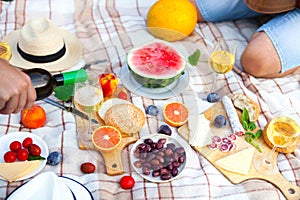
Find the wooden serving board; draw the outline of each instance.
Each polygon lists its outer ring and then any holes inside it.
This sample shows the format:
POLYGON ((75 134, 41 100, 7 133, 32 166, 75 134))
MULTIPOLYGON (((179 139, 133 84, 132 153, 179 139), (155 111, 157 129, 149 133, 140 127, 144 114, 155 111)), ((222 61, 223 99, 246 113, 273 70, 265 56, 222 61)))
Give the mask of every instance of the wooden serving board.
MULTIPOLYGON (((209 161, 213 165, 226 177, 234 184, 237 184, 250 179, 260 179, 265 180, 271 183, 278 188, 279 188, 285 197, 290 200, 299 200, 300 194, 300 187, 297 186, 285 179, 279 171, 276 164, 276 172, 272 175, 267 175, 263 174, 256 170, 253 164, 253 159, 252 160, 252 165, 250 168, 248 175, 243 175, 236 173, 231 172, 224 169, 215 164, 216 161, 224 157, 247 148, 252 147, 252 145, 248 144, 245 140, 244 136, 240 137, 239 136, 235 142, 237 146, 236 150, 231 151, 224 153, 217 149, 216 150, 212 150, 205 146, 201 148, 192 147, 197 151, 209 161)), ((211 117, 214 112, 224 115, 228 119, 225 109, 222 103, 218 102, 213 106, 209 109, 204 112, 206 118, 211 121, 211 117)), ((178 131, 181 136, 188 141, 189 139, 189 129, 187 124, 186 124, 178 129, 178 131)), ((259 139, 259 143, 262 149, 264 155, 267 155, 271 150, 264 141, 262 136, 259 139)), ((277 162, 277 158, 278 152, 275 152, 272 158, 273 162, 277 162)), ((261 154, 256 148, 253 157, 254 158, 256 155, 261 154)))
MULTIPOLYGON (((78 144, 80 149, 83 150, 92 150, 99 151, 99 152, 103 157, 106 167, 106 171, 108 175, 118 175, 124 173, 122 161, 122 152, 125 147, 130 144, 138 140, 138 134, 137 134, 130 136, 122 135, 122 138, 121 143, 117 148, 112 151, 108 152, 104 152, 95 148, 92 142, 91 135, 86 132, 88 125, 88 121, 79 117, 76 117, 77 130, 78 138, 78 144)), ((97 116, 96 115, 92 117, 97 120, 99 124, 97 124, 93 123, 93 129, 94 129, 102 125, 104 125, 103 121, 97 116)))

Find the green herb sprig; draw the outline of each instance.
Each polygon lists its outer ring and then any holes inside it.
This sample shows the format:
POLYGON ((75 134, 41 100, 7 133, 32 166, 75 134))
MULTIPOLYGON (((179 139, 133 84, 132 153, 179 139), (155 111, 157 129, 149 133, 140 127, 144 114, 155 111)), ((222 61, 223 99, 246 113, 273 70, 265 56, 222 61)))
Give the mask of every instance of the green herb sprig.
POLYGON ((245 138, 246 142, 247 142, 252 145, 261 153, 262 153, 262 150, 258 142, 258 140, 262 134, 262 130, 260 129, 255 133, 251 132, 256 129, 256 126, 254 122, 250 121, 249 113, 248 112, 246 108, 244 108, 242 114, 242 125, 245 130, 246 130, 245 134, 245 138))
POLYGON ((29 155, 27 160, 29 161, 36 160, 44 160, 47 159, 41 156, 34 156, 30 154, 29 155))
POLYGON ((193 66, 197 66, 198 60, 199 62, 200 54, 201 54, 199 49, 197 49, 193 54, 188 57, 188 59, 189 63, 193 66))
POLYGON ((71 84, 69 85, 65 85, 59 86, 54 89, 54 96, 59 99, 63 101, 69 101, 73 95, 74 85, 75 84, 71 84))

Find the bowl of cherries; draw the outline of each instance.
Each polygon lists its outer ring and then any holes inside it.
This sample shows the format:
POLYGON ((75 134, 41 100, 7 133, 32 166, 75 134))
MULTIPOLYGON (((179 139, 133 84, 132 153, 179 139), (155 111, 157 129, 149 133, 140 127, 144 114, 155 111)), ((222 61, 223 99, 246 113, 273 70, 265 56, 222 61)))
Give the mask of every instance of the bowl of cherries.
POLYGON ((132 146, 130 153, 130 157, 132 165, 136 172, 144 178, 152 182, 166 182, 171 181, 179 177, 185 167, 186 163, 186 150, 183 144, 174 138, 170 136, 163 134, 154 134, 149 136, 141 138, 132 146))

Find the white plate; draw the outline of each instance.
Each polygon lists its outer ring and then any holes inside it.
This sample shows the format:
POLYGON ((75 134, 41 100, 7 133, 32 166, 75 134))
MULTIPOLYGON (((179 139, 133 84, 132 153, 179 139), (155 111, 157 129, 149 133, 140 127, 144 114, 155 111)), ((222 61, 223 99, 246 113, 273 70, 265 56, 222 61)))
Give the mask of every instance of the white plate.
MULTIPOLYGON (((42 139, 38 136, 32 133, 26 132, 11 132, 1 137, 0 138, 0 162, 4 162, 4 155, 7 151, 11 150, 9 148, 10 143, 14 141, 19 141, 22 143, 23 140, 27 137, 31 137, 33 141, 33 143, 38 145, 41 149, 41 156, 45 158, 45 160, 42 160, 39 167, 29 174, 28 175, 18 179, 16 181, 24 180, 29 178, 35 175, 41 171, 45 166, 47 162, 47 158, 49 154, 48 146, 47 145, 44 141, 43 139, 42 139)), ((0 178, 0 179, 4 180, 1 177, 0 178)))
POLYGON ((63 182, 67 185, 75 196, 75 199, 81 200, 79 199, 88 200, 92 200, 94 199, 91 192, 82 184, 79 182, 71 178, 63 176, 59 177, 62 178, 63 182))
POLYGON ((161 183, 164 182, 168 182, 178 178, 182 173, 185 168, 187 160, 187 149, 186 149, 184 144, 172 137, 164 134, 153 134, 148 136, 140 138, 132 147, 130 152, 130 156, 131 164, 135 171, 141 176, 147 180, 153 182, 161 183), (153 177, 151 174, 153 170, 150 170, 150 174, 148 175, 144 175, 142 172, 142 168, 137 168, 134 164, 134 162, 140 160, 134 156, 134 152, 137 147, 140 143, 143 143, 145 139, 150 138, 155 142, 156 142, 161 138, 166 138, 166 142, 164 146, 165 148, 168 143, 174 143, 176 147, 183 147, 185 150, 185 159, 178 169, 178 173, 177 176, 170 178, 172 179, 166 180, 161 180, 159 176, 157 177, 153 177))
MULTIPOLYGON (((94 200, 94 199, 91 193, 84 185, 73 179, 68 177, 62 176, 60 177, 59 177, 70 190, 71 191, 74 198, 74 199, 81 200, 81 199, 86 200, 94 200)), ((11 195, 12 197, 15 192, 16 192, 23 186, 29 182, 25 182, 25 183, 21 185, 11 192, 6 198, 6 199, 10 199, 11 195)))
POLYGON ((154 99, 164 99, 176 96, 182 92, 187 86, 189 82, 189 75, 187 70, 184 71, 184 74, 179 77, 176 81, 169 85, 163 88, 148 88, 144 87, 136 81, 130 72, 128 67, 126 63, 125 65, 122 66, 121 73, 121 80, 124 86, 130 91, 134 93, 143 97, 154 99))

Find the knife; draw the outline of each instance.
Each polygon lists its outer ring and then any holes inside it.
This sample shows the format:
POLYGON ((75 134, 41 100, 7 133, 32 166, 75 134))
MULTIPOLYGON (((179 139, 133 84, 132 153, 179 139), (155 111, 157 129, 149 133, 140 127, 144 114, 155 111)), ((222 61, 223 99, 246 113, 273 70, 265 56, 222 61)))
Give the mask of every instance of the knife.
MULTIPOLYGON (((46 98, 42 100, 47 103, 57 107, 61 109, 74 114, 75 115, 87 120, 90 119, 87 117, 89 116, 85 114, 74 107, 75 108, 68 106, 66 106, 56 101, 49 98, 46 98)), ((98 121, 94 119, 91 119, 92 122, 96 124, 98 124, 98 121)))
POLYGON ((90 68, 92 65, 96 65, 102 63, 107 62, 107 59, 102 59, 104 60, 100 60, 89 63, 87 63, 80 69, 85 69, 85 70, 90 68))

